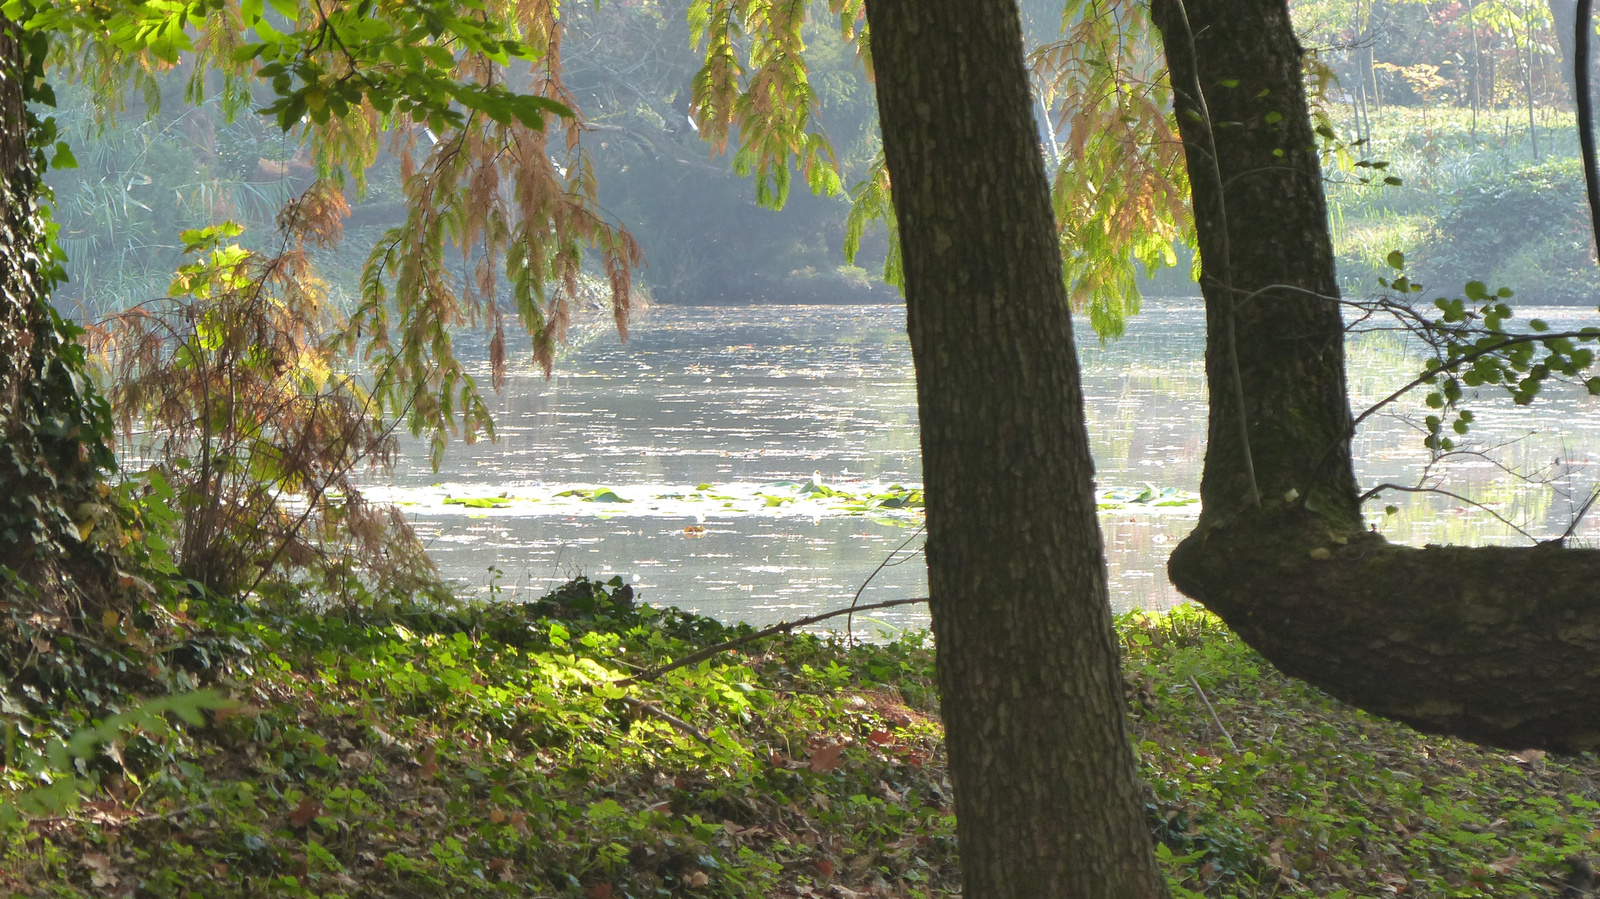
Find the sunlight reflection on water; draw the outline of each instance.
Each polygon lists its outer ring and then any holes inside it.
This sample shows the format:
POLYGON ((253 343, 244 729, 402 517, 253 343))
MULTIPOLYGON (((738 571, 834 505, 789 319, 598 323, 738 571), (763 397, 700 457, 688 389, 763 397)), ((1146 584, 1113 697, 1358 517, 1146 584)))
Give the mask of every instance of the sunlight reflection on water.
MULTIPOLYGON (((548 383, 522 356, 493 405, 500 441, 449 447, 439 473, 429 470, 424 449, 412 444, 388 484, 399 499, 442 481, 460 496, 517 495, 518 490, 683 485, 817 480, 830 486, 921 486, 914 386, 901 305, 788 307, 656 307, 634 324, 626 346, 601 323, 583 329, 548 383)), ((407 506, 443 573, 483 591, 491 584, 520 596, 535 596, 571 573, 630 579, 649 603, 680 606, 728 620, 770 623, 846 604, 868 576, 916 527, 909 516, 774 515, 660 512, 621 502, 597 515, 407 506)), ((1080 322, 1080 354, 1098 488, 1197 490, 1204 449, 1203 310, 1193 298, 1149 301, 1121 340, 1100 344, 1080 322)), ((1499 451, 1504 461, 1530 471, 1546 468, 1581 502, 1595 478, 1588 468, 1596 438, 1591 401, 1579 393, 1552 391, 1556 400, 1516 409, 1503 400, 1478 404, 1479 444, 1492 446, 1532 433, 1499 451)), ((1199 510, 1187 509, 1102 513, 1114 607, 1165 608, 1182 601, 1165 577, 1165 559, 1199 510)), ((1367 510, 1392 539, 1417 542, 1522 540, 1486 515, 1445 496, 1400 495, 1376 500, 1367 510), (1383 516, 1384 502, 1402 507, 1398 515, 1383 516)), ((1452 467, 1445 486, 1484 501, 1541 536, 1560 534, 1572 504, 1550 489, 1529 487, 1480 458, 1452 467)), ((1354 441, 1363 483, 1415 483, 1426 456, 1412 422, 1379 415, 1354 441)), ((1349 357, 1352 401, 1358 411, 1418 370, 1399 342, 1383 335, 1355 340, 1349 357)), ((862 593, 862 602, 924 595, 927 573, 919 555, 883 569, 862 593)), ((925 611, 913 606, 877 615, 885 628, 926 627, 925 611)), ((1558 329, 1578 310, 1542 310, 1558 329)), ((1419 421, 1420 401, 1404 407, 1419 421)))

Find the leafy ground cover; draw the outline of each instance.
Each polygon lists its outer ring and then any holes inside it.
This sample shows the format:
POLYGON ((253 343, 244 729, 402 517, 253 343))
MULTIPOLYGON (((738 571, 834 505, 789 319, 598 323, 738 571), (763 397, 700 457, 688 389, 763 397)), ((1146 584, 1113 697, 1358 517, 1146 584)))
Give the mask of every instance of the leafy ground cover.
MULTIPOLYGON (((212 680, 240 703, 194 727, 130 727, 79 766, 99 786, 78 809, 4 826, 0 892, 21 896, 269 896, 828 897, 958 895, 955 843, 927 638, 851 646, 810 635, 778 636, 653 676, 669 661, 751 631, 635 604, 627 587, 577 581, 538 604, 328 616, 229 609, 211 613, 212 680)), ((1600 837, 1599 761, 1495 753, 1370 719, 1280 676, 1206 615, 1183 611, 1120 621, 1135 736, 1149 784, 1151 828, 1179 895, 1469 896, 1552 895, 1586 887, 1587 857, 1600 837)), ((49 723, 8 715, 8 759, 49 723)), ((13 790, 39 782, 13 763, 0 774, 13 790)))

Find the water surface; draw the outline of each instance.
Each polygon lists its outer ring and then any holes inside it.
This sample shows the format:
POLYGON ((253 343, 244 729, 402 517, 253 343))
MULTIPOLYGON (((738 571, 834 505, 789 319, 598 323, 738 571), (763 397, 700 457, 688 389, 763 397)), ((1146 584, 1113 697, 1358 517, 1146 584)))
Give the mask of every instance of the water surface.
MULTIPOLYGON (((444 573, 477 589, 533 596, 570 574, 625 577, 652 603, 677 605, 727 620, 769 623, 846 604, 860 591, 862 602, 925 595, 926 569, 919 555, 921 512, 869 499, 921 487, 913 376, 902 305, 876 306, 657 307, 635 322, 626 345, 600 321, 581 328, 550 381, 527 363, 515 364, 494 406, 499 442, 451 445, 437 474, 414 446, 378 496, 403 503, 444 573)), ((1165 580, 1165 557, 1192 525, 1204 446, 1203 311, 1197 298, 1149 301, 1122 339, 1102 344, 1080 323, 1080 353, 1114 607, 1165 608, 1183 600, 1165 580)), ((1530 408, 1500 400, 1478 404, 1476 446, 1493 451, 1430 468, 1417 426, 1423 413, 1419 397, 1373 419, 1355 441, 1362 483, 1432 484, 1485 504, 1537 537, 1559 535, 1593 483, 1594 402, 1579 391, 1557 390, 1530 408), (1507 469, 1552 482, 1530 483, 1507 469)), ((1392 540, 1525 542, 1483 509, 1442 495, 1395 493, 1372 501, 1367 511, 1392 540)), ((1379 334, 1351 339, 1350 376, 1353 404, 1358 412, 1418 370, 1415 357, 1397 337, 1379 334)), ((914 606, 874 615, 881 628, 925 627, 924 610, 914 606)), ((1541 310, 1557 329, 1578 321, 1572 310, 1541 310)))

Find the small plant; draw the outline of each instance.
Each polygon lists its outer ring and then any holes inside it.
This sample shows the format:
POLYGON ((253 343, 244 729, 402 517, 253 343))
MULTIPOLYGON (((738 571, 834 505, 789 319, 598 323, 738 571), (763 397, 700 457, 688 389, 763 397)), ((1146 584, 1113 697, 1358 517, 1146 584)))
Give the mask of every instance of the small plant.
POLYGON ((165 298, 149 301, 105 320, 95 332, 113 406, 121 413, 124 458, 148 460, 141 493, 173 504, 177 574, 216 594, 234 595, 256 589, 271 572, 311 572, 327 596, 364 595, 369 582, 384 587, 422 582, 433 570, 398 511, 367 505, 351 478, 359 468, 387 464, 396 443, 371 400, 325 338, 338 326, 307 260, 307 242, 329 247, 338 239, 346 206, 338 188, 322 183, 286 207, 280 217, 284 245, 276 255, 257 254, 229 241, 242 231, 233 222, 182 233, 188 262, 179 268, 165 298))

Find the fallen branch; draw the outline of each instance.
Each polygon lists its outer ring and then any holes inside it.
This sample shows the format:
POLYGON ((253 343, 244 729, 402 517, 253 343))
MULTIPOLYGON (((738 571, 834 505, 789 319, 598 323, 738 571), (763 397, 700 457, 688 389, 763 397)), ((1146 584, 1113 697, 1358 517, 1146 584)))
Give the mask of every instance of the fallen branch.
POLYGON ((717 747, 708 737, 687 722, 667 712, 662 708, 634 698, 623 696, 622 701, 632 708, 646 712, 659 718, 686 735, 691 737, 713 751, 717 747))
POLYGON ((764 638, 829 619, 849 614, 927 602, 927 597, 886 601, 859 606, 853 606, 778 624, 689 654, 664 665, 616 682, 616 686, 624 686, 653 681, 673 670, 695 664, 729 650, 764 638))
POLYGON ((1213 720, 1233 750, 1237 753, 1238 747, 1231 735, 1221 721, 1205 692, 1200 686, 1195 678, 1191 675, 1188 679, 1204 703, 1213 720))

